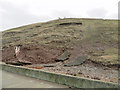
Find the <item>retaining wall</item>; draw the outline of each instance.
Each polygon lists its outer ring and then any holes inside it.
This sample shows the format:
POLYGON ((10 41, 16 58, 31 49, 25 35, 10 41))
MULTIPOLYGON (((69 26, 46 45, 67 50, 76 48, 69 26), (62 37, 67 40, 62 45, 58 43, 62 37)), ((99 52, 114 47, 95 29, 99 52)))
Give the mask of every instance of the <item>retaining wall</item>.
POLYGON ((112 83, 103 82, 98 80, 95 80, 84 78, 79 77, 75 76, 61 74, 57 74, 52 72, 43 71, 43 70, 32 69, 20 66, 17 66, 5 64, 1 64, 3 70, 14 73, 27 76, 34 78, 35 78, 48 81, 53 82, 60 84, 66 85, 71 87, 82 88, 118 88, 118 84, 112 83))

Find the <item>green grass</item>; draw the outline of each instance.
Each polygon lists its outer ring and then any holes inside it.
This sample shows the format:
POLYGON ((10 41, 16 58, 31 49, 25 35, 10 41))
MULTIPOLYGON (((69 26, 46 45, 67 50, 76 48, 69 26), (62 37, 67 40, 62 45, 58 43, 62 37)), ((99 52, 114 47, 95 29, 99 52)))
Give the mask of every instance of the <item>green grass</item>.
POLYGON ((93 52, 89 55, 89 59, 91 59, 93 61, 103 63, 107 65, 109 64, 110 65, 120 64, 120 62, 118 60, 118 49, 116 48, 109 48, 107 49, 103 50, 105 51, 91 51, 93 52))
POLYGON ((13 46, 20 44, 25 45, 33 45, 33 44, 39 47, 39 45, 43 45, 50 48, 54 47, 68 49, 72 47, 77 44, 80 44, 84 43, 88 44, 92 46, 97 46, 95 45, 99 44, 103 46, 108 46, 104 52, 104 53, 99 52, 95 49, 93 49, 94 53, 93 53, 89 55, 92 60, 99 62, 108 63, 117 64, 116 60, 118 59, 117 56, 117 51, 118 33, 118 20, 114 20, 90 19, 72 18, 69 18, 65 19, 60 19, 47 22, 43 23, 38 23, 25 26, 12 29, 8 30, 2 32, 3 36, 2 40, 3 46, 3 50, 6 46, 7 48, 13 46), (74 23, 72 22, 78 23, 82 23, 82 25, 67 25, 61 26, 58 24, 65 23, 74 23), (98 54, 102 54, 97 56, 92 55, 96 53, 98 54), (113 46, 110 45, 114 44, 113 45, 113 46))

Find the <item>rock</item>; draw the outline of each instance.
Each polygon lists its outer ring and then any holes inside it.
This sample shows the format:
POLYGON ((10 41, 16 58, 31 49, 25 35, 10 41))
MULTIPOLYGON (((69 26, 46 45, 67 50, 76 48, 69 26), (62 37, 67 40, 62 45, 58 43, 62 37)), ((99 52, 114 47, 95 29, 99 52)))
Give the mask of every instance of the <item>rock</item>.
POLYGON ((17 65, 21 65, 23 64, 16 62, 18 61, 9 61, 5 62, 6 64, 17 65))
POLYGON ((66 66, 77 66, 83 64, 87 59, 87 55, 83 55, 85 56, 80 56, 78 57, 74 60, 70 61, 63 65, 66 66))
POLYGON ((7 61, 6 64, 16 65, 20 66, 27 65, 31 65, 32 63, 28 61, 24 60, 21 60, 17 61, 7 61))
POLYGON ((29 65, 33 64, 29 61, 24 60, 20 60, 16 62, 23 64, 24 65, 29 65))
POLYGON ((28 66, 37 67, 56 67, 56 65, 54 64, 34 64, 36 65, 32 64, 34 65, 30 65, 28 66))
POLYGON ((65 60, 69 59, 70 53, 67 51, 66 50, 63 54, 58 57, 55 61, 57 62, 61 61, 65 61, 65 60))
POLYGON ((52 64, 44 64, 43 67, 56 67, 56 65, 52 64))
POLYGON ((40 66, 26 66, 29 68, 38 69, 42 69, 44 67, 40 66))
POLYGON ((100 80, 100 78, 96 76, 90 78, 100 80))

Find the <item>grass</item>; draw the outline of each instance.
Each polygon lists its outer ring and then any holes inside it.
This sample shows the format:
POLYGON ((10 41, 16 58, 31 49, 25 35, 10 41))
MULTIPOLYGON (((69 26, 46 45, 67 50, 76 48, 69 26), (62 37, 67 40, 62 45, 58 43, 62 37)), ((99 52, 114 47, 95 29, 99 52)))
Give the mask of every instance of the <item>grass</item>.
POLYGON ((120 62, 118 60, 118 49, 116 48, 111 48, 113 47, 106 49, 102 51, 97 51, 97 50, 92 52, 89 56, 89 59, 94 60, 92 61, 103 63, 107 65, 109 64, 110 65, 120 64, 120 62))
POLYGON ((102 45, 103 46, 109 46, 103 52, 99 51, 98 51, 95 49, 90 50, 87 52, 92 51, 94 51, 94 53, 90 54, 89 55, 91 59, 92 60, 98 62, 114 64, 117 64, 118 55, 117 51, 118 35, 118 20, 109 20, 95 19, 91 19, 73 18, 68 18, 64 19, 60 19, 47 22, 43 23, 39 23, 28 25, 21 27, 16 28, 8 30, 2 32, 3 36, 2 40, 3 44, 3 45, 2 49, 12 47, 10 46, 15 46, 19 44, 26 45, 37 45, 39 48, 39 45, 42 45, 50 48, 55 47, 64 49, 68 49, 76 45, 77 44, 85 43, 91 45, 91 46, 95 46, 98 44, 102 45), (82 25, 59 25, 63 23, 82 23, 82 25), (95 54, 97 55, 94 55, 95 54))

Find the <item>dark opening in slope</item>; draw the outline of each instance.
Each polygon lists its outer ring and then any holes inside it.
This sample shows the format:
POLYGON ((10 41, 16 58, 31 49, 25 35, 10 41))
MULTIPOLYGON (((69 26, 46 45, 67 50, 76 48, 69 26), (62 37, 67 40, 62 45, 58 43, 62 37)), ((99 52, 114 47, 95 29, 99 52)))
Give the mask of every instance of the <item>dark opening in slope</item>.
POLYGON ((59 24, 60 26, 65 25, 82 25, 82 23, 81 22, 77 23, 79 22, 75 23, 77 22, 71 22, 67 23, 61 23, 59 24))

